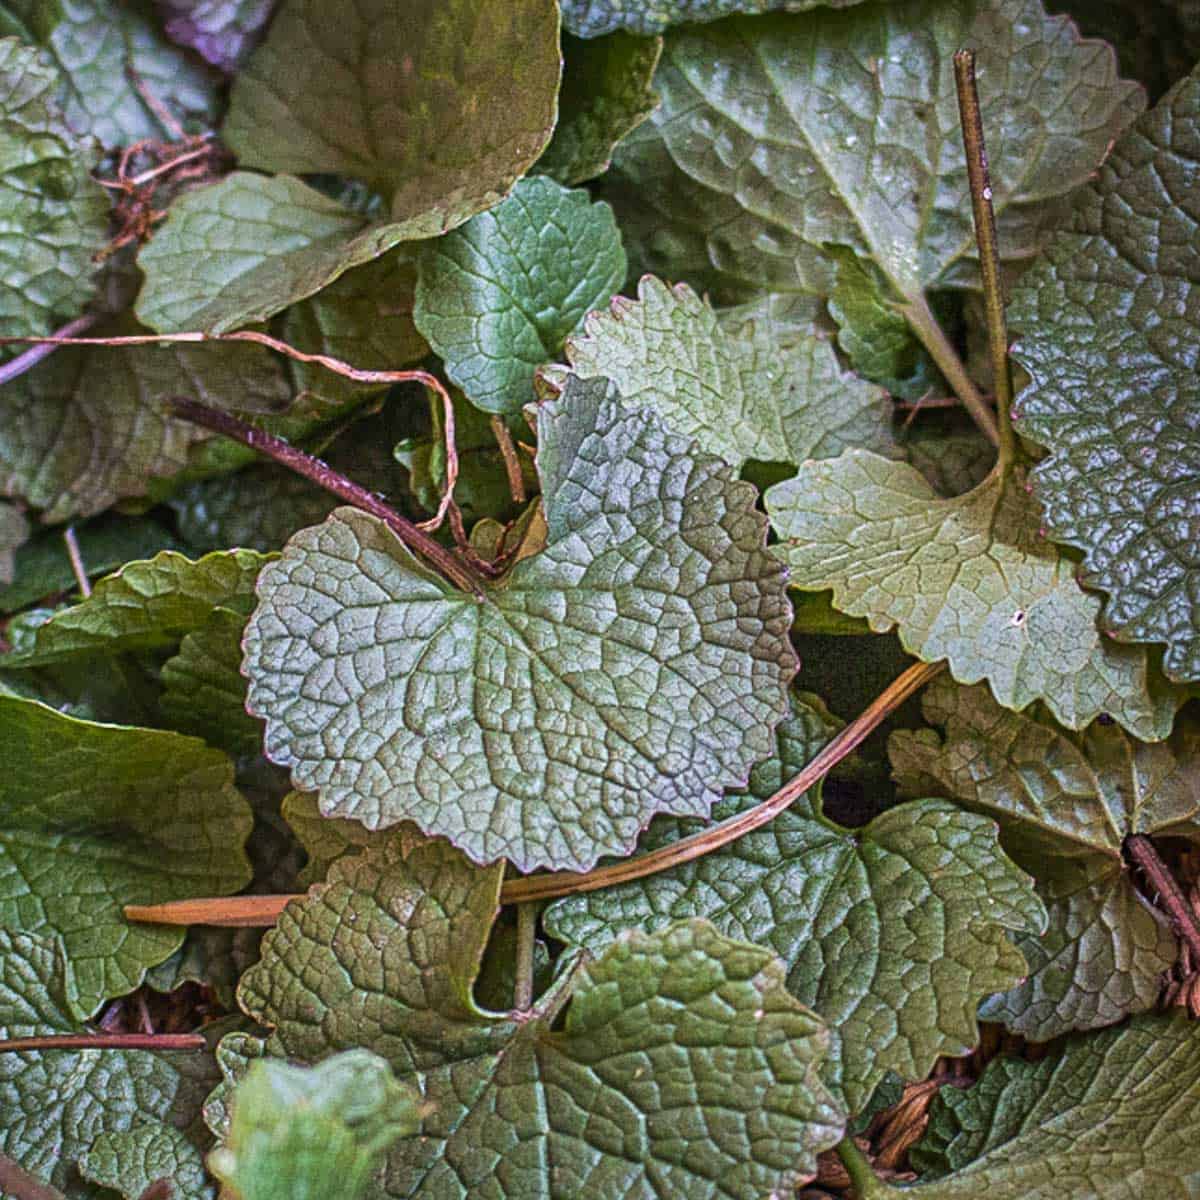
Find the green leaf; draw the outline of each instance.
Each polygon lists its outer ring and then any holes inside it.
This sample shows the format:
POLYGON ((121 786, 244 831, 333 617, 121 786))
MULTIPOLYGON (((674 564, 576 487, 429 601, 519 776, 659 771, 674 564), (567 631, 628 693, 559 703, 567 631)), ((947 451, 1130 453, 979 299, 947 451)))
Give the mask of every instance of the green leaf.
POLYGON ((260 753, 262 741, 262 725, 245 710, 246 683, 240 672, 241 640, 246 624, 246 616, 223 608, 213 610, 205 622, 182 638, 178 653, 163 665, 161 676, 164 688, 159 704, 166 723, 175 730, 198 737, 236 758, 260 753))
POLYGON ((702 921, 681 923, 650 937, 631 931, 586 968, 577 960, 527 1014, 498 1014, 479 1010, 470 995, 498 901, 502 869, 475 870, 443 843, 425 843, 407 853, 396 840, 333 865, 329 881, 287 909, 264 941, 264 961, 245 976, 239 998, 252 1015, 274 1028, 268 1051, 310 1063, 355 1045, 383 1055, 403 1081, 414 1083, 433 1108, 418 1138, 400 1142, 388 1158, 385 1193, 440 1200, 470 1196, 575 1197, 587 1191, 642 1200, 668 1195, 743 1200, 787 1192, 816 1171, 815 1154, 837 1139, 844 1119, 819 1083, 818 1070, 828 1042, 825 1027, 785 991, 781 966, 767 950, 728 940, 702 921))
MULTIPOLYGON (((654 932, 677 920, 703 916, 723 934, 769 947, 784 960, 789 991, 822 1016, 836 1035, 826 1076, 844 1097, 848 1112, 860 1110, 889 1069, 909 1079, 923 1079, 939 1056, 966 1054, 979 1040, 974 1014, 981 998, 1022 978, 1026 965, 1005 931, 1039 932, 1046 916, 1027 878, 999 851, 994 824, 939 801, 925 800, 891 809, 864 828, 847 830, 823 816, 819 801, 809 793, 772 823, 690 863, 633 882, 555 902, 545 916, 547 932, 562 941, 596 951, 612 943, 627 926, 654 932)), ((729 797, 714 815, 725 819, 767 798, 811 759, 837 727, 826 712, 797 699, 790 719, 780 726, 777 755, 754 769, 748 795, 729 797)), ((641 841, 642 850, 659 848, 696 829, 696 823, 658 821, 641 841)))
POLYGON ((20 507, 0 501, 0 584, 6 585, 3 590, 7 591, 14 578, 17 554, 29 536, 29 523, 20 507))
POLYGON ((1130 834, 1200 838, 1200 796, 1195 787, 1200 737, 1194 722, 1183 718, 1168 742, 1150 745, 1135 742, 1115 726, 1095 723, 1080 734, 1067 733, 1045 717, 1013 713, 999 707, 983 687, 966 689, 939 679, 925 691, 922 705, 928 721, 944 729, 944 739, 931 730, 894 732, 889 747, 897 780, 906 794, 943 794, 1000 822, 1002 845, 1033 876, 1050 913, 1050 928, 1042 938, 1017 937, 1030 965, 1029 978, 1017 988, 986 1003, 982 1013, 1037 1041, 1046 1041, 1065 1031, 1103 1026, 1156 1004, 1162 974, 1177 959, 1177 941, 1161 917, 1141 899, 1122 860, 1122 841, 1130 834))
POLYGON ((91 596, 72 607, 63 609, 36 629, 31 645, 3 659, 5 667, 44 666, 81 657, 170 647, 188 633, 203 627, 215 609, 226 609, 245 620, 253 604, 255 579, 269 557, 247 550, 237 549, 212 553, 194 561, 175 551, 164 551, 150 560, 131 562, 96 584, 91 596))
POLYGON ((876 271, 847 249, 830 248, 835 267, 834 283, 828 302, 830 314, 837 323, 839 346, 859 374, 883 386, 893 395, 915 400, 928 393, 941 379, 935 366, 916 338, 903 314, 889 297, 887 286, 876 271))
POLYGON ((274 7, 274 0, 158 0, 159 7, 163 10, 165 32, 175 43, 192 48, 209 62, 221 69, 231 72, 237 69, 257 43, 274 7))
POLYGON ((308 854, 308 862, 299 878, 299 883, 304 887, 324 880, 333 862, 364 847, 381 844, 395 835, 391 831, 375 832, 366 829, 358 821, 323 817, 320 812, 317 798, 314 794, 292 791, 284 799, 281 806, 284 818, 308 854))
POLYGON ((1069 191, 1086 181, 1109 147, 1145 103, 1138 86, 1117 81, 1113 52, 1101 43, 1080 42, 1067 20, 1045 16, 1037 0, 896 0, 846 11, 730 20, 671 32, 654 82, 663 104, 638 133, 662 140, 664 154, 647 153, 645 141, 628 160, 620 149, 616 161, 634 190, 646 185, 660 226, 681 227, 703 242, 711 262, 732 286, 830 293, 834 267, 826 246, 847 247, 880 272, 898 298, 921 309, 927 288, 976 285, 975 245, 952 67, 952 54, 963 46, 979 47, 979 85, 1002 260, 1022 261, 1037 250, 1069 191))
MULTIPOLYGON (((109 203, 102 189, 93 182, 89 173, 99 160, 99 148, 89 139, 79 139, 72 134, 54 100, 61 78, 37 50, 5 37, 0 44, 0 335, 15 336, 49 334, 66 318, 76 315, 95 292, 93 254, 107 242, 109 203)), ((4 458, 0 441, 0 465, 4 458)))
MULTIPOLYGON (((213 435, 199 427, 167 417, 161 402, 169 396, 186 396, 217 408, 273 413, 287 406, 291 396, 282 369, 256 346, 222 346, 124 347, 63 347, 47 360, 6 385, 0 397, 0 491, 24 497, 50 522, 99 513, 121 498, 144 496, 157 480, 171 478, 186 467, 190 448, 213 435)), ((121 319, 90 331, 98 337, 146 332, 131 320, 121 319)))
POLYGON ((900 442, 909 461, 940 496, 950 498, 972 491, 986 480, 996 461, 996 449, 965 413, 941 413, 931 422, 927 413, 900 442))
POLYGON ((620 31, 589 43, 569 36, 563 38, 563 78, 559 98, 559 117, 552 140, 533 168, 534 173, 546 174, 566 185, 577 185, 606 171, 617 143, 648 116, 658 102, 650 84, 661 53, 661 38, 639 38, 620 31))
POLYGON ((219 111, 220 75, 165 40, 158 28, 154 6, 146 0, 71 0, 67 3, 38 0, 3 0, 0 16, 18 17, 61 73, 55 97, 72 129, 95 137, 107 148, 124 147, 143 139, 163 140, 171 136, 137 89, 128 71, 134 70, 152 96, 193 134, 214 127, 219 111))
POLYGON ((138 263, 146 277, 136 305, 139 319, 159 332, 197 329, 218 334, 265 319, 321 290, 351 268, 376 259, 404 238, 401 225, 373 222, 289 175, 270 177, 237 170, 214 185, 185 193, 171 206, 167 219, 139 252, 138 263))
POLYGON ((671 288, 651 275, 640 280, 636 302, 619 296, 608 311, 589 314, 584 334, 567 340, 567 357, 575 374, 584 379, 609 378, 628 405, 655 409, 671 431, 696 439, 701 448, 740 468, 748 459, 797 464, 808 458, 836 455, 850 444, 889 449, 891 408, 883 390, 842 371, 829 341, 816 336, 803 305, 790 306, 788 297, 773 297, 728 311, 721 317, 685 283, 671 288))
POLYGON ((298 174, 327 173, 355 178, 390 200, 389 218, 397 224, 396 240, 436 236, 496 203, 528 169, 548 142, 556 119, 560 67, 557 6, 550 0, 411 0, 399 6, 386 0, 360 0, 352 6, 331 6, 323 0, 293 0, 278 11, 265 39, 236 78, 222 135, 245 167, 298 174))
POLYGON ((802 463, 798 476, 769 489, 766 505, 782 542, 774 549, 790 569, 789 585, 808 591, 832 589, 835 606, 848 615, 866 617, 877 633, 896 628, 906 649, 926 661, 948 660, 952 676, 967 684, 986 679, 1000 703, 1018 709, 1042 699, 1060 722, 1078 729, 1105 712, 1140 737, 1160 738, 1169 731, 1178 696, 1151 694, 1145 651, 1115 645, 1095 628, 1100 601, 1082 590, 1074 578, 1074 565, 1038 538, 1039 513, 1024 484, 1023 471, 996 469, 976 490, 951 500, 940 499, 913 467, 853 449, 835 460, 802 463))
POLYGON ((656 34, 677 23, 713 21, 737 13, 762 13, 776 11, 800 12, 820 6, 843 8, 860 2, 860 0, 562 0, 564 26, 579 37, 592 38, 622 29, 641 35, 656 34))
MULTIPOLYGON (((90 578, 108 574, 129 560, 146 558, 163 549, 179 549, 180 545, 164 526, 149 517, 125 517, 113 514, 73 527, 85 570, 90 578)), ((76 581, 61 528, 40 532, 16 552, 13 583, 0 588, 0 613, 15 612, 44 597, 74 589, 76 581)))
POLYGON ((52 932, 62 939, 79 989, 71 1007, 80 1018, 90 1015, 105 998, 121 995, 137 987, 148 967, 164 960, 181 944, 183 931, 163 926, 129 924, 122 914, 122 905, 236 892, 251 876, 242 846, 252 825, 249 807, 234 787, 231 761, 197 740, 157 730, 95 724, 62 715, 40 703, 0 694, 0 742, 5 748, 5 769, 0 780, 0 925, 30 933, 52 932))
POLYGON ((1179 1014, 1174 1018, 1143 1016, 1118 1029, 1068 1041, 1040 1063, 997 1059, 971 1089, 942 1088, 932 1108, 927 1138, 912 1151, 914 1164, 953 1174, 915 1190, 886 1188, 871 1192, 871 1200, 914 1195, 933 1200, 986 1196, 993 1200, 1061 1200, 1065 1197, 1086 1197, 1090 1200, 1127 1200, 1148 1196, 1182 1200, 1194 1195, 1198 1106, 1191 1102, 1200 1086, 1200 1026, 1179 1014))
MULTIPOLYGON (((0 1054, 0 1109, 6 1116, 0 1124, 0 1151, 55 1187, 64 1188, 72 1181, 75 1163, 104 1134, 121 1134, 149 1121, 187 1126, 195 1087, 181 1058, 134 1050, 40 1051, 0 1054)), ((42 1036, 82 1032, 74 1015, 77 1004, 70 971, 61 948, 53 941, 0 928, 0 1037, 42 1036)))
POLYGON ((504 202, 441 238, 428 242, 420 255, 414 316, 418 327, 445 362, 447 374, 476 406, 488 412, 515 414, 534 400, 533 383, 535 368, 561 351, 563 342, 590 309, 607 302, 625 278, 626 260, 611 209, 604 203, 593 204, 586 190, 567 190, 549 178, 524 179, 504 202))
POLYGON ((101 1133, 79 1160, 78 1167, 84 1178, 121 1194, 127 1200, 138 1200, 150 1185, 164 1179, 170 1182, 172 1200, 214 1200, 216 1190, 205 1171, 204 1158, 199 1148, 180 1130, 160 1122, 139 1124, 120 1131, 108 1131, 101 1133))
POLYGON ((313 1067, 294 1066, 271 1058, 254 1061, 231 1095, 232 1117, 226 1143, 208 1157, 214 1174, 241 1200, 358 1200, 396 1139, 413 1135, 420 1127, 422 1112, 419 1095, 396 1081, 385 1059, 366 1050, 354 1049, 334 1056, 313 1067))
POLYGON ((1195 534, 1200 515, 1200 393, 1194 368, 1200 348, 1200 252, 1181 231, 1194 221, 1200 199, 1200 170, 1194 148, 1200 132, 1200 74, 1198 70, 1180 84, 1120 142, 1095 182, 1077 196, 1070 232, 1060 234, 1014 296, 1013 324, 1021 330, 1019 360, 1033 378, 1019 398, 1019 429, 1054 452, 1033 476, 1053 537, 1085 551, 1085 582, 1109 592, 1104 624, 1124 642, 1166 642, 1164 670, 1175 681, 1200 681, 1200 557, 1195 534))
POLYGON ((786 684, 795 670, 782 570, 767 553, 753 487, 732 480, 728 468, 661 430, 648 414, 628 412, 605 384, 571 381, 561 399, 540 406, 538 459, 548 532, 546 549, 520 562, 481 599, 456 590, 414 559, 382 522, 357 510, 338 509, 324 525, 300 532, 259 578, 259 600, 245 638, 250 711, 267 720, 266 753, 291 769, 294 787, 319 793, 325 815, 353 817, 372 829, 410 820, 426 833, 447 836, 480 863, 507 857, 519 871, 548 866, 588 869, 601 854, 627 852, 652 814, 701 815, 771 747, 771 732, 786 710, 786 684))

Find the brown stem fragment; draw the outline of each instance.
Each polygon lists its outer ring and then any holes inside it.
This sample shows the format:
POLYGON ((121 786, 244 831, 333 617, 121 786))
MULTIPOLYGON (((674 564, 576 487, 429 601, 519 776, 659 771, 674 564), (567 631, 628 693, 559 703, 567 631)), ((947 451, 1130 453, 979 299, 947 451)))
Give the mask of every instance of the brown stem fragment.
POLYGON ((482 600, 485 595, 482 582, 476 574, 450 550, 435 541, 425 532, 384 503, 372 492, 335 471, 322 461, 292 446, 282 439, 255 427, 229 414, 189 399, 176 397, 167 402, 168 408, 174 415, 237 441, 287 467, 335 496, 383 521, 409 549, 422 556, 458 587, 482 600))
POLYGON ((209 1046, 201 1034, 96 1033, 84 1033, 0 1039, 0 1053, 11 1052, 86 1050, 98 1049, 172 1051, 206 1050, 209 1046))
POLYGON ((1131 834, 1124 839, 1124 847, 1132 861, 1140 868, 1156 892, 1159 905, 1165 909, 1177 934, 1187 945, 1195 961, 1200 961, 1200 919, 1159 854, 1151 839, 1143 834, 1131 834))
MULTIPOLYGON (((853 721, 842 729, 797 775, 764 802, 728 820, 642 856, 634 857, 587 873, 559 872, 521 877, 505 881, 501 891, 501 904, 518 904, 595 890, 658 873, 712 852, 773 820, 854 750, 892 712, 944 669, 945 663, 916 663, 910 666, 853 721)), ((270 926, 289 901, 300 896, 276 895, 190 900, 147 906, 125 906, 124 913, 129 920, 176 925, 201 924, 270 926)))
POLYGON ((66 1200, 65 1195, 56 1188, 33 1175, 6 1155, 0 1153, 0 1193, 13 1197, 17 1200, 66 1200))

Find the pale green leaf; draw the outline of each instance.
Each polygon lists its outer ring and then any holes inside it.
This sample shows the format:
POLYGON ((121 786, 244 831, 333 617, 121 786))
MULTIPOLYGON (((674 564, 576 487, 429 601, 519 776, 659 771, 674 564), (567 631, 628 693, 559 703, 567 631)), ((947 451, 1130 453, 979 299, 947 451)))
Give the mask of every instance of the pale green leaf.
POLYGON ((10 336, 48 334, 65 319, 76 315, 95 292, 93 254, 107 242, 109 201, 89 173, 100 157, 96 143, 73 136, 54 100, 62 79, 37 50, 12 38, 1 38, 0 49, 0 333, 10 336))
POLYGON ((358 1045, 379 1054, 432 1105, 419 1136, 392 1149, 379 1194, 458 1200, 514 1195, 572 1200, 584 1193, 647 1200, 669 1194, 696 1200, 753 1200, 787 1191, 816 1172, 815 1154, 837 1140, 844 1119, 818 1080, 828 1032, 784 989, 782 968, 767 950, 726 939, 702 921, 681 923, 650 937, 631 931, 585 968, 577 960, 526 1015, 480 1011, 470 995, 498 901, 502 869, 476 870, 443 843, 426 843, 404 854, 397 840, 334 864, 329 880, 286 910, 264 942, 264 961, 243 979, 241 1003, 273 1030, 269 1052, 313 1063, 358 1045))
POLYGON ((1019 469, 994 471, 976 490, 955 499, 940 499, 914 467, 854 449, 833 460, 803 463, 797 476, 773 487, 766 496, 772 523, 782 540, 775 550, 790 569, 789 584, 806 591, 832 589, 835 606, 850 615, 866 617, 877 633, 896 628, 906 650, 929 662, 947 658, 952 676, 967 684, 986 679, 1000 703, 1018 709, 1042 699, 1061 722, 1078 729, 1105 712, 1145 739, 1166 736, 1179 697, 1151 693, 1145 651, 1115 645, 1095 628, 1100 601, 1079 588, 1072 563, 1038 537, 1039 515, 1019 469))
MULTIPOLYGON (((172 396, 190 397, 215 408, 274 413, 287 406, 291 396, 282 369, 257 347, 222 345, 218 346, 128 347, 66 347, 8 384, 0 395, 0 492, 23 497, 43 512, 43 520, 54 522, 99 513, 121 498, 143 496, 159 481, 170 478, 188 466, 190 448, 213 436, 200 427, 168 417, 162 402, 172 396)), ((96 337, 146 332, 126 318, 94 328, 96 337)))
MULTIPOLYGON (((852 1113, 861 1109, 889 1069, 912 1081, 922 1079, 940 1055, 966 1054, 979 1040, 974 1014, 981 998, 1022 978, 1026 963, 1010 943, 1007 931, 1039 932, 1046 917, 1028 879, 1001 853, 992 823, 938 801, 926 800, 894 808, 861 829, 846 829, 823 816, 819 802, 808 794, 770 824, 690 863, 626 884, 557 901, 546 914, 547 932, 566 943, 599 951, 629 926, 654 931, 683 918, 704 917, 724 934, 771 948, 784 962, 790 992, 826 1019, 836 1036, 826 1075, 852 1113)), ((778 754, 754 770, 748 795, 728 798, 714 814, 723 820, 764 800, 811 759, 837 727, 825 713, 797 699, 790 719, 780 726, 778 754)), ((644 851, 658 848, 695 829, 695 823, 658 821, 641 841, 644 851)))
POLYGON ((898 298, 920 306, 927 288, 976 284, 975 245, 952 67, 952 53, 965 46, 978 47, 980 92, 1002 259, 1019 262, 1036 252, 1068 193, 1085 181, 1144 103, 1140 88, 1117 80, 1113 51, 1100 42, 1081 42, 1066 18, 1047 18, 1037 0, 905 0, 832 12, 736 19, 668 33, 655 83, 663 104, 638 133, 661 139, 663 153, 649 152, 643 138, 628 159, 620 148, 616 160, 635 196, 646 188, 659 226, 678 227, 702 241, 712 265, 733 286, 830 292, 834 267, 825 246, 848 247, 879 270, 898 298))
POLYGON ((563 79, 559 97, 559 117, 552 140, 537 162, 532 172, 549 175, 565 185, 576 185, 603 173, 608 167, 616 144, 650 114, 658 102, 650 84, 661 52, 661 39, 638 37, 619 31, 595 41, 584 41, 568 36, 563 39, 563 79))
POLYGON ((139 318, 158 332, 199 329, 217 334, 265 319, 324 288, 349 269, 377 258, 404 238, 401 225, 371 221, 289 175, 269 177, 238 170, 214 185, 186 193, 172 205, 167 218, 137 256, 146 278, 136 305, 139 318))
POLYGON ((182 942, 183 929, 126 922, 123 905, 235 892, 250 879, 249 867, 242 847, 252 823, 249 807, 233 785, 232 762, 195 739, 157 730, 95 724, 65 716, 35 701, 0 695, 0 743, 4 748, 5 768, 0 778, 0 924, 21 932, 58 934, 65 947, 79 989, 71 1007, 79 1017, 88 1017, 103 1000, 137 988, 147 967, 165 960, 182 942))
POLYGON ((16 17, 59 70, 60 82, 54 94, 70 126, 80 134, 96 137, 106 148, 124 147, 143 139, 169 140, 173 131, 165 128, 134 84, 129 71, 135 71, 149 93, 192 134, 213 128, 218 116, 221 75, 169 43, 158 28, 154 5, 147 0, 56 0, 2 0, 0 16, 16 17))
POLYGON ((91 655, 107 655, 136 650, 158 649, 172 645, 186 634, 205 625, 214 609, 227 609, 245 620, 254 602, 254 581, 269 557, 247 550, 238 549, 212 553, 194 561, 175 551, 164 551, 150 560, 131 562, 97 583, 91 595, 74 606, 59 611, 34 631, 31 643, 4 660, 5 667, 43 666, 91 655))
POLYGON ((1142 1015, 1123 1027, 1088 1037, 1071 1039, 1041 1062, 997 1059, 969 1091, 943 1087, 933 1107, 927 1139, 912 1151, 914 1163, 946 1177, 912 1190, 879 1186, 868 1191, 866 1200, 895 1200, 916 1195, 924 1200, 1067 1200, 1146 1200, 1190 1200, 1195 1196, 1196 1142, 1200 1135, 1195 1098, 1200 1091, 1200 1025, 1179 1014, 1173 1018, 1142 1015))
POLYGON ((573 372, 583 379, 609 378, 627 404, 654 409, 672 431, 695 438, 701 447, 739 468, 749 459, 798 465, 807 458, 835 455, 852 444, 885 451, 891 445, 890 408, 885 391, 841 370, 830 342, 817 336, 803 304, 794 312, 786 297, 773 297, 728 311, 721 317, 685 283, 671 288, 651 275, 639 282, 637 301, 618 296, 609 310, 588 315, 583 333, 567 340, 567 356, 573 372))
POLYGON ((356 510, 338 509, 325 524, 298 533, 259 578, 259 600, 245 638, 250 711, 267 720, 266 753, 291 769, 296 788, 320 792, 322 812, 381 828, 408 819, 430 834, 448 836, 479 863, 507 857, 521 871, 541 865, 589 868, 601 854, 627 852, 652 814, 705 815, 725 785, 736 784, 771 745, 771 732, 786 710, 786 685, 795 669, 782 569, 764 549, 765 521, 754 511, 755 490, 733 480, 727 467, 660 429, 648 413, 629 412, 606 384, 571 381, 561 399, 540 405, 538 462, 548 531, 546 549, 520 562, 481 598, 458 591, 415 560, 381 521, 356 510))
POLYGON ((1043 716, 1012 713, 998 706, 983 687, 966 689, 940 679, 925 692, 923 706, 928 721, 944 729, 944 738, 931 730, 894 732, 889 747, 897 780, 906 794, 943 794, 1000 822, 1002 845, 1035 878, 1051 918, 1043 938, 1017 937, 1031 968, 1027 981, 985 1003, 982 1014, 1040 1042, 1069 1030, 1099 1027, 1156 1005, 1163 974, 1177 959, 1178 945, 1164 918, 1151 909, 1135 888, 1122 857, 1123 841, 1131 833, 1200 839, 1200 730, 1184 717, 1168 742, 1150 745, 1135 742, 1115 726, 1095 723, 1079 734, 1068 733, 1043 716))
MULTIPOLYGON (((147 1122, 166 1122, 184 1128, 194 1116, 195 1085, 188 1066, 179 1057, 132 1050, 56 1051, 0 1053, 0 1151, 19 1162, 25 1169, 61 1189, 73 1183, 76 1162, 101 1136, 121 1134, 147 1122)), ((70 970, 59 947, 49 938, 36 937, 0 928, 0 1037, 42 1036, 82 1032, 74 1014, 77 1006, 70 970)))
POLYGON ((204 1157, 199 1147, 179 1129, 159 1122, 137 1124, 128 1129, 102 1132, 79 1160, 78 1167, 84 1178, 119 1193, 127 1200, 138 1200, 150 1185, 166 1179, 171 1184, 171 1200, 214 1200, 216 1189, 205 1170, 204 1157))
POLYGON ((208 1157, 214 1174, 242 1200, 359 1200, 383 1162, 386 1152, 397 1139, 413 1135, 420 1127, 422 1111, 418 1093, 396 1081, 386 1061, 370 1051, 352 1048, 313 1067, 294 1066, 275 1059, 255 1060, 228 1099, 233 1108, 226 1142, 208 1157))
POLYGON ((308 854, 308 861, 299 878, 300 885, 305 886, 324 880, 332 863, 350 853, 368 846, 381 844, 395 835, 391 831, 375 832, 368 830, 359 821, 325 817, 321 815, 316 795, 292 791, 282 801, 282 815, 308 854))
POLYGON ((331 5, 324 0, 292 0, 278 11, 265 39, 236 77, 222 134, 244 166, 277 172, 334 174, 355 178, 385 197, 399 240, 435 236, 498 202, 539 156, 555 125, 560 67, 557 5, 551 0, 409 0, 400 6, 387 0, 356 0, 351 4, 331 5))
POLYGON ((560 352, 565 339, 580 323, 588 311, 608 301, 624 279, 627 264, 610 207, 592 202, 586 190, 567 190, 547 177, 523 180, 503 203, 441 238, 426 243, 420 256, 414 317, 418 328, 445 362, 448 376, 479 409, 514 415, 534 399, 533 383, 535 368, 560 352))
POLYGON ((1033 474, 1052 537, 1084 550, 1084 582, 1109 592, 1103 620, 1122 642, 1166 642, 1164 669, 1176 681, 1200 681, 1200 391, 1195 368, 1200 349, 1200 250, 1189 232, 1200 211, 1200 169, 1195 148, 1200 132, 1200 69, 1175 88, 1120 141, 1096 181, 1076 197, 1073 219, 1015 293, 1012 319, 1019 332, 1019 360, 1033 378, 1019 398, 1019 429, 1053 453, 1033 474))

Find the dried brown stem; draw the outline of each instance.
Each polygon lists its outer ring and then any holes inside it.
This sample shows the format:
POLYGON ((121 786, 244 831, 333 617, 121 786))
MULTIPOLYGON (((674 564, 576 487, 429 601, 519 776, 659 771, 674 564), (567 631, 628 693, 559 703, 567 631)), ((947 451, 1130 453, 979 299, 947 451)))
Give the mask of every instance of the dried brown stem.
POLYGON ((964 49, 954 54, 954 68, 977 245, 979 251, 989 350, 996 394, 1000 456, 1002 463, 1010 462, 1016 449, 1011 425, 1012 387, 1008 356, 1008 341, 997 235, 988 162, 975 74, 976 57, 974 50, 964 49))
MULTIPOLYGON (((655 851, 585 873, 558 872, 511 879, 502 886, 501 903, 518 904, 596 890, 652 875, 709 854, 773 820, 854 750, 894 710, 944 669, 944 663, 913 663, 852 722, 839 732, 794 778, 761 804, 717 825, 655 851)), ((176 925, 204 924, 270 926, 289 901, 300 896, 277 895, 191 900, 148 906, 126 906, 124 913, 129 920, 176 925)))
POLYGON ((1125 838, 1124 846, 1133 862, 1140 868, 1156 892, 1158 904, 1167 912, 1178 935, 1186 944, 1195 961, 1200 961, 1200 919, 1149 837, 1138 833, 1125 838))
POLYGON ((320 460, 292 446, 282 439, 246 423, 231 415, 186 398, 172 398, 167 402, 169 410, 178 417, 233 439, 263 454, 354 506, 377 517, 387 525, 405 545, 425 559, 458 587, 482 600, 485 595, 482 580, 459 557, 382 501, 372 492, 337 472, 320 460))
POLYGON ((98 1049, 172 1051, 207 1050, 206 1038, 198 1034, 100 1033, 85 1033, 0 1039, 0 1052, 58 1051, 98 1049))
POLYGON ((74 526, 68 526, 63 533, 63 537, 71 567, 81 594, 85 599, 91 595, 91 586, 75 532, 74 526))
POLYGON ((490 424, 504 461, 511 496, 515 504, 525 503, 526 495, 523 475, 516 447, 511 433, 502 416, 493 413, 490 424))

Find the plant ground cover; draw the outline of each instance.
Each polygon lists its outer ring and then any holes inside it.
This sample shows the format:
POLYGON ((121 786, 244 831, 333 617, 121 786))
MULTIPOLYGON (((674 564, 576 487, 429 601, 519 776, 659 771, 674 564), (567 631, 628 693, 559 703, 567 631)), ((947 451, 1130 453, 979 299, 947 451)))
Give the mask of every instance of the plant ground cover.
POLYGON ((0 0, 0 1197, 18 1200, 603 1198, 1121 1200, 1200 1198, 1200 21, 1192 0, 256 0, 0 0))

